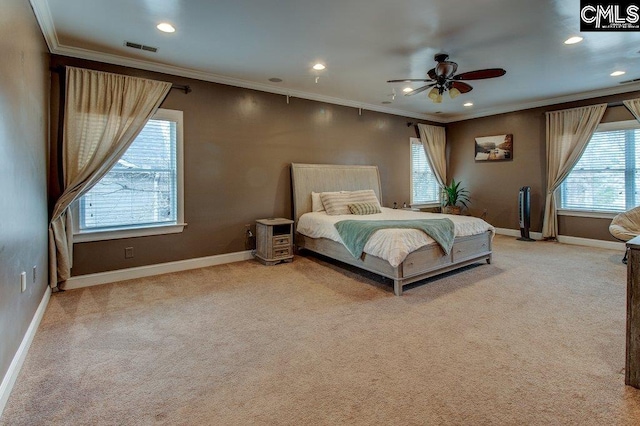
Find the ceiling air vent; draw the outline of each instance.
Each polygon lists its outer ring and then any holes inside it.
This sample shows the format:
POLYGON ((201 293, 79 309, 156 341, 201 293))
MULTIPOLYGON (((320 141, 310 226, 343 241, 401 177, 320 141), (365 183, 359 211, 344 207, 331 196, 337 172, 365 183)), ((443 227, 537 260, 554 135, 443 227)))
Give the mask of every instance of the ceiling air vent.
POLYGON ((130 41, 125 41, 124 45, 131 48, 148 51, 153 53, 157 52, 158 48, 137 43, 129 42, 130 41))
POLYGON ((618 84, 627 84, 631 83, 640 82, 640 78, 636 78, 637 79, 625 80, 627 81, 622 81, 618 84))

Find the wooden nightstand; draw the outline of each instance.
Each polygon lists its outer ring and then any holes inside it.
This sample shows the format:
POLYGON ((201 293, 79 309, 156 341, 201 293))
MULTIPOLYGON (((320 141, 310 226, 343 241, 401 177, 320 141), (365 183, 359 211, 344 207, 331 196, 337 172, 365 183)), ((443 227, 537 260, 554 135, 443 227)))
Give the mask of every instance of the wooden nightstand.
POLYGON ((293 220, 282 218, 270 218, 268 219, 260 219, 256 221, 256 258, 262 263, 266 265, 274 265, 281 262, 291 262, 293 259, 293 220))

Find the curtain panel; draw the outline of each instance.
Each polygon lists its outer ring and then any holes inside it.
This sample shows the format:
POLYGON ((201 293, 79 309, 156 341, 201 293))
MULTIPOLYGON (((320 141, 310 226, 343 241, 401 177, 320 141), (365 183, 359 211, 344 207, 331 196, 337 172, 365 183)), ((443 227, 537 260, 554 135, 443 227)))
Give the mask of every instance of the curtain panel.
POLYGON ((635 99, 631 100, 627 100, 623 101, 624 106, 625 105, 638 121, 640 121, 640 99, 635 99))
POLYGON ((544 238, 556 238, 558 234, 557 211, 555 195, 556 190, 583 154, 589 140, 599 124, 608 104, 600 104, 593 106, 556 111, 546 113, 547 186, 547 190, 542 234, 544 238))
POLYGON ((64 282, 71 276, 73 239, 70 205, 79 197, 89 190, 114 166, 159 107, 171 88, 171 83, 71 67, 66 67, 66 86, 62 148, 62 174, 63 190, 54 207, 49 228, 49 242, 50 286, 64 288, 64 282))
POLYGON ((441 187, 446 185, 446 138, 445 127, 429 125, 419 123, 418 126, 421 142, 425 151, 427 160, 431 168, 435 175, 436 179, 441 187))

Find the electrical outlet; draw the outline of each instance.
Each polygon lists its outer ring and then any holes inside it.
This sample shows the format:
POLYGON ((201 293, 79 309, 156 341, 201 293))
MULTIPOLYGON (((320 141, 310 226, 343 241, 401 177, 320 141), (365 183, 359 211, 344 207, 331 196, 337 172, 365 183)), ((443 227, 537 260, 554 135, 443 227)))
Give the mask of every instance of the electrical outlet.
POLYGON ((22 271, 24 272, 21 272, 21 292, 25 292, 26 290, 26 286, 27 282, 26 277, 26 272, 22 271))
POLYGON ((134 251, 133 247, 128 247, 126 248, 125 249, 125 259, 129 259, 134 257, 134 251))
POLYGON ((34 265, 32 271, 32 281, 35 285, 36 282, 37 274, 37 266, 34 265))

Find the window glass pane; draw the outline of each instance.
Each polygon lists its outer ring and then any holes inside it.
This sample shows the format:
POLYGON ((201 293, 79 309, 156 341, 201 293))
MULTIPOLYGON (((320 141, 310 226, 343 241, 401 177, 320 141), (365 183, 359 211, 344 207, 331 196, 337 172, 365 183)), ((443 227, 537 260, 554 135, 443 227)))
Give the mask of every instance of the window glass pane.
POLYGON ((594 133, 583 155, 561 186, 561 207, 567 209, 622 212, 639 204, 640 200, 635 190, 638 179, 636 168, 639 157, 634 144, 640 134, 640 130, 625 130, 603 131, 594 133))
POLYGON ((439 187, 434 174, 427 160, 423 146, 418 139, 415 143, 412 139, 411 146, 411 158, 412 198, 411 202, 414 204, 439 203, 439 187))
POLYGON ((176 122, 152 119, 147 124, 122 157, 110 171, 87 193, 80 199, 79 212, 79 226, 81 230, 96 230, 115 227, 134 227, 138 226, 177 223, 176 122))

